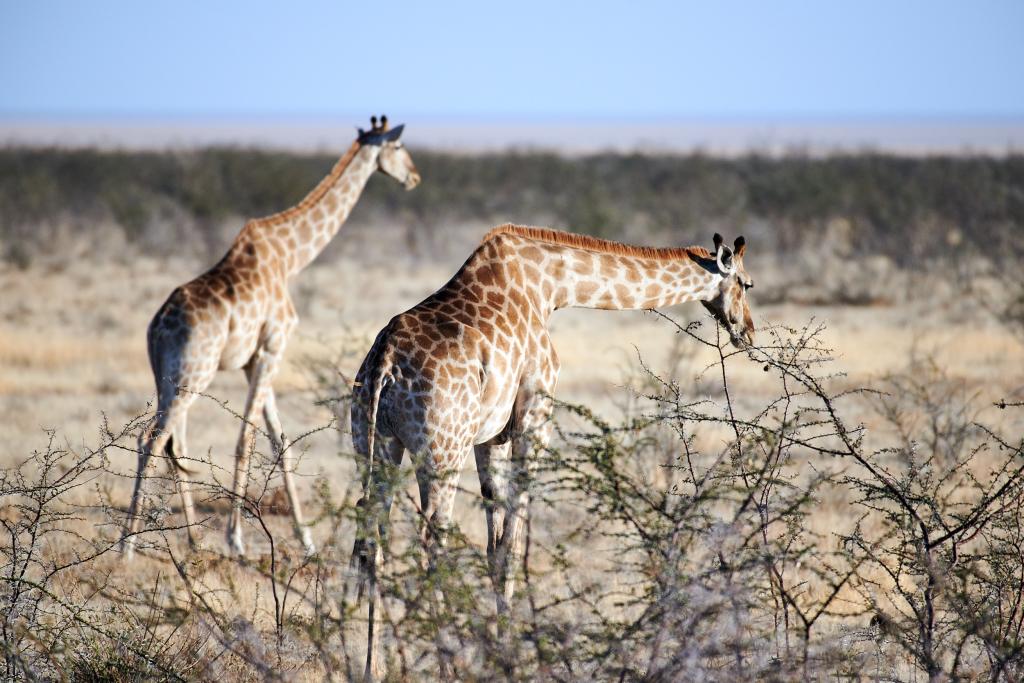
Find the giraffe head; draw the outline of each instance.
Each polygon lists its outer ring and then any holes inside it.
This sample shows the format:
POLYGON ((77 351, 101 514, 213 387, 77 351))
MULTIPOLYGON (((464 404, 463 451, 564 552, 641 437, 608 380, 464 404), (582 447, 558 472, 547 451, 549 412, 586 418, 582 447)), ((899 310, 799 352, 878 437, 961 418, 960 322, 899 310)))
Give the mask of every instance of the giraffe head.
POLYGON ((747 290, 753 287, 753 281, 744 268, 743 261, 746 246, 744 236, 737 237, 732 249, 724 245, 721 235, 714 233, 714 258, 719 273, 722 277, 711 299, 702 302, 729 334, 734 346, 739 347, 753 343, 754 327, 746 294, 747 290))
POLYGON ((420 183, 420 176, 409 154, 400 141, 400 137, 404 128, 404 123, 390 129, 386 115, 381 115, 379 123, 376 116, 371 116, 371 129, 367 131, 359 128, 359 143, 363 145, 373 145, 381 148, 377 158, 378 169, 402 183, 407 191, 414 188, 420 183))

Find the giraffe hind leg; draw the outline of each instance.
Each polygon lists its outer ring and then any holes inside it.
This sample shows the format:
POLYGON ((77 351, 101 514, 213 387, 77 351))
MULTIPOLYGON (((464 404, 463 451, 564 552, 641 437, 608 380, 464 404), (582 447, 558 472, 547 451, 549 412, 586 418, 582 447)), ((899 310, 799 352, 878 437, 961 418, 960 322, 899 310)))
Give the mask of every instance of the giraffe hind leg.
POLYGON ((383 547, 386 541, 390 514, 398 471, 404 456, 405 448, 398 439, 377 433, 373 458, 367 458, 367 468, 364 475, 364 496, 358 503, 357 530, 350 563, 350 574, 346 595, 358 604, 362 601, 364 589, 368 598, 368 618, 364 680, 376 680, 382 674, 382 664, 380 654, 380 632, 377 615, 381 608, 381 597, 379 587, 380 572, 384 563, 383 547))
POLYGON ((138 439, 137 454, 137 470, 131 499, 127 513, 126 526, 120 542, 120 549, 125 560, 130 561, 134 556, 135 536, 141 523, 141 500, 144 493, 143 488, 146 470, 148 466, 152 436, 157 418, 153 418, 143 430, 138 439))
POLYGON ((363 476, 363 496, 357 503, 358 518, 356 538, 354 542, 350 565, 352 573, 348 594, 352 595, 358 589, 357 600, 362 598, 362 591, 377 565, 382 560, 381 547, 386 541, 391 507, 393 502, 395 479, 405 454, 404 446, 396 438, 378 434, 374 446, 375 454, 363 476))
POLYGON ((152 453, 163 452, 172 434, 167 428, 171 411, 159 411, 140 437, 138 451, 138 463, 131 502, 127 514, 127 526, 121 541, 121 547, 125 560, 130 561, 134 556, 135 540, 142 526, 145 501, 148 491, 149 471, 153 468, 152 453))
POLYGON ((174 427, 170 438, 165 447, 165 453, 168 457, 168 463, 176 482, 176 486, 182 501, 182 509, 185 517, 187 534, 190 547, 195 548, 199 545, 198 529, 192 493, 190 476, 192 472, 185 464, 188 460, 186 443, 187 421, 183 415, 174 427))
POLYGON ((203 391, 212 379, 212 372, 194 376, 188 391, 178 391, 184 384, 181 377, 168 377, 158 378, 158 403, 155 416, 140 436, 138 452, 138 466, 128 516, 128 523, 121 545, 125 560, 133 559, 135 540, 141 529, 148 487, 149 471, 154 467, 153 454, 159 454, 169 458, 175 475, 179 492, 182 497, 191 542, 194 542, 194 513, 185 446, 186 442, 185 429, 188 411, 197 393, 203 391))

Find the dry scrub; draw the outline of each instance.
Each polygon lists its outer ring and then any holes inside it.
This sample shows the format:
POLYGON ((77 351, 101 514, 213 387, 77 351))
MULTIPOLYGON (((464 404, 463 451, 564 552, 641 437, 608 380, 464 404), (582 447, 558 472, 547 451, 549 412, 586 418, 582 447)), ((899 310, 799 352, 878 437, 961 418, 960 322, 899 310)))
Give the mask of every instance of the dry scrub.
MULTIPOLYGON (((458 525, 449 530, 446 554, 430 571, 415 537, 420 520, 412 485, 400 487, 383 586, 386 654, 391 679, 433 680, 443 662, 458 680, 817 680, 826 678, 1019 680, 1024 673, 1024 580, 1024 456, 1020 435, 1000 431, 1019 423, 1020 402, 1004 401, 1000 415, 1018 413, 996 426, 977 421, 977 398, 924 359, 871 388, 852 388, 837 371, 818 325, 765 330, 760 347, 741 352, 722 346, 711 324, 679 325, 665 317, 665 334, 677 334, 681 348, 712 348, 715 358, 692 384, 640 364, 643 378, 617 424, 580 405, 559 404, 554 444, 539 457, 519 592, 510 615, 497 617, 484 548, 458 525), (754 406, 736 400, 735 367, 756 362, 776 390, 776 399, 754 406), (868 405, 876 417, 872 430, 847 418, 868 405), (833 528, 823 532, 814 517, 835 513, 833 528)), ((241 561, 223 556, 220 523, 231 498, 209 456, 192 464, 210 474, 200 497, 206 548, 187 554, 171 477, 157 479, 136 563, 122 564, 115 548, 124 513, 112 498, 112 455, 133 449, 142 418, 118 427, 103 424, 94 447, 71 446, 52 433, 49 445, 0 477, 5 535, 0 547, 0 607, 5 676, 10 679, 111 680, 310 680, 359 678, 365 611, 346 601, 343 589, 355 525, 357 491, 317 485, 312 505, 321 555, 307 560, 290 536, 276 462, 257 451, 244 510, 256 552, 241 561)), ((344 402, 327 368, 322 397, 344 402)))

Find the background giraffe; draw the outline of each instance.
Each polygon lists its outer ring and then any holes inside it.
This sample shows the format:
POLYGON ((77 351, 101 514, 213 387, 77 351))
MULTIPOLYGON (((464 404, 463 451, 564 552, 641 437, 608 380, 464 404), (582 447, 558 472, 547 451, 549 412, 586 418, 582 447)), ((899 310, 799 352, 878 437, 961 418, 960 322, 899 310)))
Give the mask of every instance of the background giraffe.
POLYGON ((370 131, 359 130, 359 136, 326 177, 297 205, 280 213, 246 223, 223 258, 207 272, 175 290, 152 319, 147 332, 148 353, 157 388, 157 406, 154 418, 140 438, 138 469, 122 545, 127 557, 132 555, 135 536, 139 532, 146 471, 153 453, 165 453, 175 474, 187 522, 190 543, 195 544, 195 516, 187 467, 186 434, 187 413, 198 392, 204 391, 219 369, 244 369, 249 386, 236 453, 233 487, 234 504, 227 532, 229 547, 238 554, 244 552, 241 527, 241 503, 246 489, 249 459, 254 440, 254 420, 262 410, 276 460, 280 462, 296 532, 309 554, 316 551, 308 528, 304 525, 292 472, 292 456, 282 430, 271 382, 297 318, 288 290, 288 281, 318 255, 344 223, 371 175, 378 169, 412 189, 421 181, 410 156, 399 141, 403 125, 389 130, 386 117, 372 118, 370 131))
POLYGON ((377 638, 374 625, 376 569, 380 556, 376 537, 385 535, 392 498, 389 483, 406 450, 412 454, 420 489, 425 543, 432 549, 451 518, 458 476, 472 447, 475 451, 487 518, 487 549, 500 610, 506 609, 513 592, 513 578, 527 504, 534 448, 546 446, 550 436, 550 418, 559 365, 546 325, 551 314, 559 308, 648 309, 699 299, 713 314, 737 346, 753 343, 753 325, 745 293, 753 284, 744 267, 745 239, 738 237, 731 251, 716 233, 714 254, 701 247, 659 249, 633 246, 546 229, 506 225, 492 230, 451 280, 423 302, 395 317, 378 335, 358 373, 352 410, 353 439, 357 452, 369 455, 363 505, 366 512, 352 555, 371 587, 367 674, 374 673, 377 638))

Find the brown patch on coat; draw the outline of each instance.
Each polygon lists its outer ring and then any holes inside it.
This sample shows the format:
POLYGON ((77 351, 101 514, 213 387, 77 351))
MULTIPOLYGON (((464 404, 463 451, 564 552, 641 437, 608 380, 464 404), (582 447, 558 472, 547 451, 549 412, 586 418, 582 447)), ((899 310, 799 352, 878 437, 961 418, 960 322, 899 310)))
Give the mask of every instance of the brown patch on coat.
POLYGON ((576 301, 589 301, 598 288, 598 285, 593 282, 582 282, 577 284, 576 291, 576 301))

